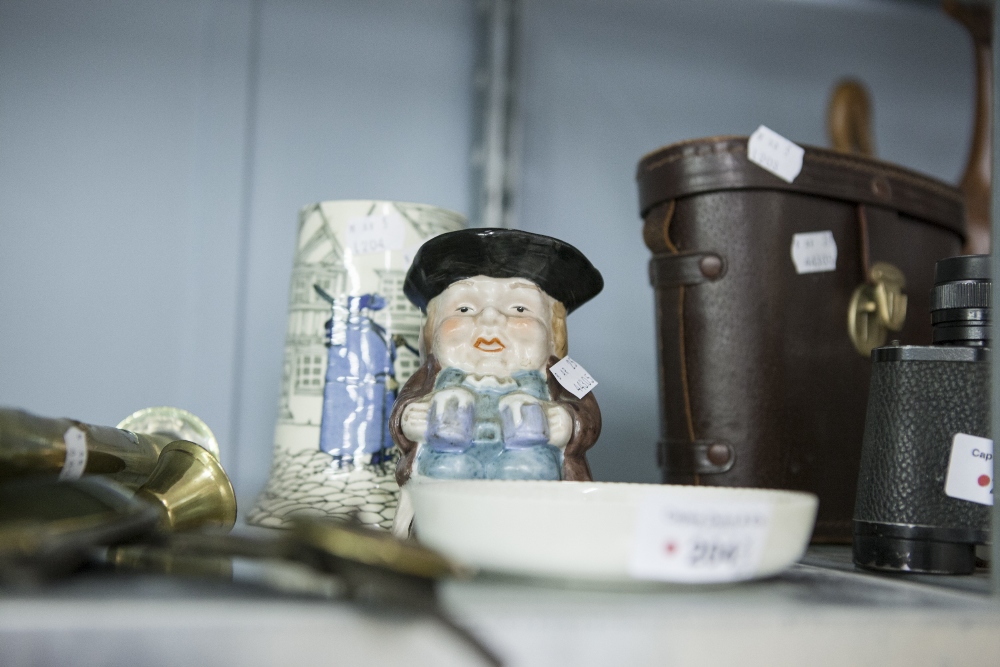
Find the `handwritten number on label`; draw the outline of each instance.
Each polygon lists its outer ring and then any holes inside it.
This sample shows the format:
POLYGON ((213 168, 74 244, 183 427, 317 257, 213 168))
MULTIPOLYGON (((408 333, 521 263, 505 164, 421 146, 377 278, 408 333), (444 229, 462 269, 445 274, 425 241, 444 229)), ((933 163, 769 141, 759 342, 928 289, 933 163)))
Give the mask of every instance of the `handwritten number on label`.
POLYGON ((699 540, 694 542, 691 549, 690 560, 692 566, 698 566, 704 564, 713 565, 721 563, 732 564, 738 563, 740 553, 739 544, 727 543, 722 544, 712 541, 703 541, 699 540))
POLYGON ((629 567, 630 574, 636 578, 693 583, 736 581, 751 577, 760 560, 770 527, 772 509, 770 503, 761 501, 721 502, 664 497, 652 494, 639 507, 629 567))
POLYGON ((552 366, 549 370, 559 383, 578 398, 582 398, 598 384, 586 370, 571 358, 567 356, 552 366))
POLYGON ((348 222, 347 233, 347 245, 355 255, 364 255, 399 250, 403 249, 405 226, 401 216, 397 213, 392 212, 384 214, 377 214, 353 219, 348 222))

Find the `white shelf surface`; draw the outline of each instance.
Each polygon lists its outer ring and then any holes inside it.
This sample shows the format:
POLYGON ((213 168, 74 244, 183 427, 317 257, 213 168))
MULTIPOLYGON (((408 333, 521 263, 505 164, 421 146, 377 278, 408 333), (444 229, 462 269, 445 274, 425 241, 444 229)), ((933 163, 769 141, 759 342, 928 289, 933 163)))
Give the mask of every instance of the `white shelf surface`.
MULTIPOLYGON (((967 589, 986 587, 984 575, 933 580, 883 576, 851 570, 846 548, 815 549, 782 576, 766 581, 714 587, 638 585, 630 589, 490 576, 441 584, 440 603, 455 620, 471 630, 511 666, 574 665, 1000 665, 1000 609, 988 595, 967 589)), ((10 667, 25 665, 240 665, 477 665, 483 661, 435 620, 384 610, 362 610, 350 604, 276 595, 259 589, 210 581, 93 573, 33 591, 0 591, 0 664, 10 667)))

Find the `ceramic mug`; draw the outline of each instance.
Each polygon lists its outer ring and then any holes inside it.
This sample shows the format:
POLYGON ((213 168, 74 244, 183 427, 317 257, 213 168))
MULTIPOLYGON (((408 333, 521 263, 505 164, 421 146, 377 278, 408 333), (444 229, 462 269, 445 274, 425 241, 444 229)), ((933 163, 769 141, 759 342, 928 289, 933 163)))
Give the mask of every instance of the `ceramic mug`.
POLYGON ((356 200, 320 202, 300 211, 298 239, 293 264, 282 385, 270 478, 247 520, 254 525, 286 528, 292 515, 303 514, 356 519, 364 524, 391 527, 400 492, 393 475, 398 454, 388 433, 387 418, 398 389, 420 365, 416 349, 423 315, 403 294, 403 282, 414 253, 426 239, 467 226, 463 215, 429 205, 386 201, 356 200))

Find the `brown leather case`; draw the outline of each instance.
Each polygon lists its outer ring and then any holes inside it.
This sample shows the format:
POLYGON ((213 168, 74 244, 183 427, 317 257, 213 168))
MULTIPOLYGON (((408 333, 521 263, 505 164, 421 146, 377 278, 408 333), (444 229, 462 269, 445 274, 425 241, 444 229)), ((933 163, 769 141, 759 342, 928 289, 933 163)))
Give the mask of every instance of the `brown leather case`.
POLYGON ((931 344, 929 297, 936 259, 958 254, 965 236, 962 197, 957 189, 933 179, 881 161, 806 146, 802 171, 791 185, 747 160, 747 137, 716 137, 673 144, 641 158, 637 176, 646 244, 654 254, 649 266, 657 312, 661 437, 658 450, 665 483, 778 488, 812 491, 821 498, 814 542, 849 542, 871 367, 870 358, 856 351, 847 332, 848 307, 855 288, 871 279, 870 266, 886 261, 903 271, 908 299, 907 315, 901 330, 888 336, 908 344, 931 344), (790 254, 794 233, 831 230, 838 248, 835 271, 798 274, 790 254))

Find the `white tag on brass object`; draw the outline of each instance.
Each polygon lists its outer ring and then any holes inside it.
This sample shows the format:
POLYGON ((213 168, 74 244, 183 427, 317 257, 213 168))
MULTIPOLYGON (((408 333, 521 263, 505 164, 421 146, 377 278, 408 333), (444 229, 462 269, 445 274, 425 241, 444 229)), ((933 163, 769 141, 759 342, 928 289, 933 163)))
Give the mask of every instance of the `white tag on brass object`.
POLYGON ((63 438, 66 450, 64 463, 59 475, 59 480, 74 480, 80 478, 85 470, 88 456, 86 441, 86 435, 84 431, 74 426, 69 428, 65 433, 63 438))
POLYGON ((403 249, 405 229, 405 223, 401 215, 395 212, 390 212, 385 214, 375 214, 349 219, 347 226, 346 241, 348 246, 355 255, 363 255, 403 249))
POLYGON ((765 502, 698 502, 649 497, 638 509, 628 573, 634 578, 684 583, 715 583, 744 580, 753 577, 765 547, 772 516, 772 504, 765 502))
POLYGON ((958 433, 953 439, 945 485, 945 494, 951 497, 986 505, 993 505, 993 477, 994 473, 993 458, 993 440, 966 434, 958 433))
POLYGON ((836 270, 837 250, 836 242, 830 230, 817 232, 797 233, 793 235, 791 247, 791 256, 798 274, 826 272, 836 270))
POLYGON ((549 370, 559 383, 578 398, 582 398, 598 384, 586 370, 576 362, 567 356, 552 366, 549 370))
POLYGON ((788 183, 792 183, 801 171, 803 163, 804 149, 761 124, 748 140, 748 159, 788 183))

